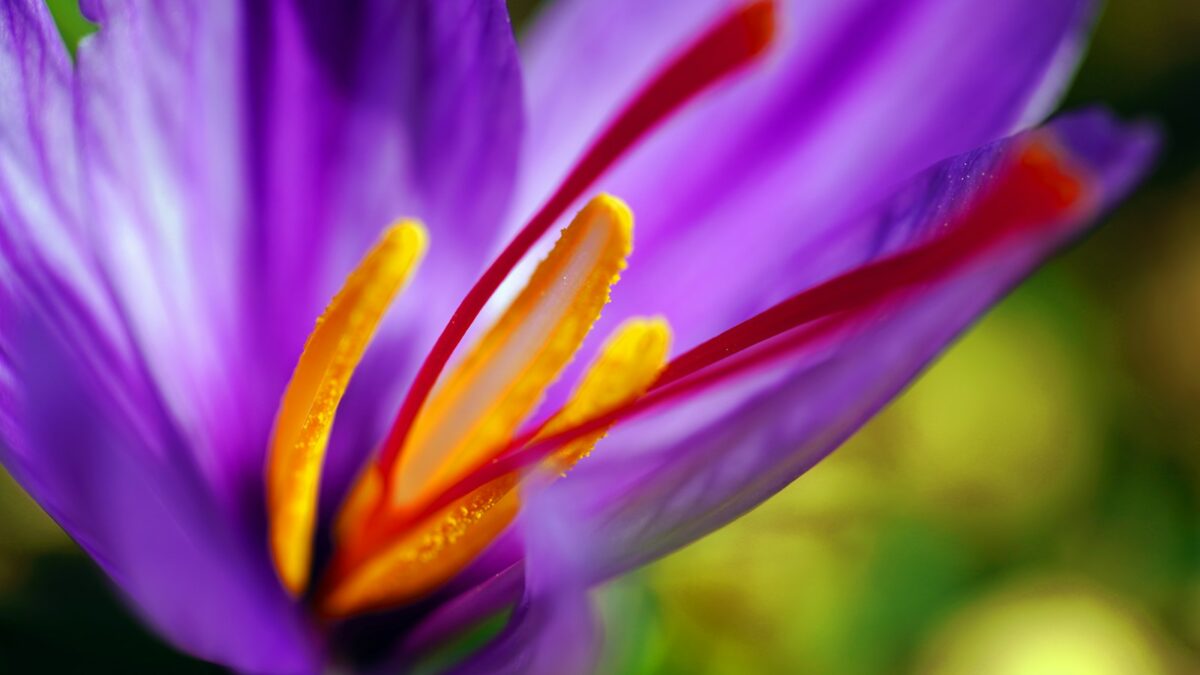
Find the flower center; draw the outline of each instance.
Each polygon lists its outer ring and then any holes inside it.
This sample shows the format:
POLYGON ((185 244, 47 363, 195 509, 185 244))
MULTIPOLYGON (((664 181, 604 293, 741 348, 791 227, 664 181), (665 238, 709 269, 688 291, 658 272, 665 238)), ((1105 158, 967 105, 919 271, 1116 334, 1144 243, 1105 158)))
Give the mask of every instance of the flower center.
MULTIPOLYGON (((603 195, 593 200, 579 213, 503 315, 440 383, 418 417, 402 460, 395 465, 395 479, 388 485, 377 466, 370 466, 354 489, 334 528, 337 551, 318 600, 324 614, 335 616, 411 600, 446 582, 490 543, 511 521, 519 505, 516 474, 500 477, 432 513, 426 508, 431 501, 506 444, 537 407, 546 391, 573 357, 603 308, 631 249, 632 216, 622 202, 603 195)), ((665 364, 669 331, 661 320, 633 320, 618 327, 566 406, 542 427, 542 433, 551 433, 637 397, 650 386, 665 364)), ((604 435, 605 428, 562 449, 550 461, 553 472, 564 473, 604 435)))
MULTIPOLYGON (((774 30, 774 4, 769 0, 755 0, 732 11, 659 72, 607 127, 547 201, 466 295, 420 369, 377 458, 360 476, 335 522, 335 556, 317 597, 321 612, 332 617, 407 601, 425 594, 460 570, 510 522, 517 509, 516 476, 500 476, 453 500, 431 503, 506 445, 577 350, 602 308, 630 249, 632 218, 625 206, 611 197, 597 197, 580 212, 507 312, 448 377, 441 374, 473 321, 516 264, 582 194, 641 138, 709 86, 754 60, 770 43, 774 30)), ((384 311, 424 251, 424 233, 410 223, 391 231, 366 257, 319 320, 286 391, 273 436, 267 470, 267 500, 271 550, 282 583, 296 596, 308 583, 320 471, 334 415, 348 381, 384 311)), ((537 432, 551 435, 638 397, 651 385, 665 364, 669 331, 664 321, 630 320, 615 331, 567 405, 537 432)), ((602 426, 557 448, 547 459, 554 471, 565 472, 606 433, 602 426)))
MULTIPOLYGON (((709 84, 760 53, 771 36, 772 4, 758 1, 731 14, 670 65, 619 115, 539 212, 485 272, 460 305, 419 372, 376 460, 365 467, 334 522, 334 555, 315 596, 319 612, 330 619, 422 598, 458 574, 511 523, 520 506, 518 487, 524 470, 539 464, 551 475, 565 473, 620 421, 784 359, 897 298, 937 282, 1001 244, 1060 223, 1089 205, 1086 181, 1048 136, 1028 144, 1000 169, 992 187, 928 239, 904 251, 867 264, 800 293, 667 362, 670 331, 663 319, 633 319, 615 329, 563 408, 537 428, 520 429, 577 351, 606 303, 632 246, 632 215, 621 201, 602 194, 580 210, 512 304, 448 374, 441 373, 482 307, 523 256, 577 198, 642 135, 709 84)), ((351 275, 316 325, 285 393, 272 438, 266 476, 271 552, 282 583, 296 596, 308 586, 320 469, 337 405, 384 312, 415 267, 425 248, 425 232, 415 223, 402 223, 390 229, 351 275)))
MULTIPOLYGON (((396 465, 397 477, 388 490, 376 465, 370 466, 353 490, 335 525, 336 554, 318 600, 324 615, 335 616, 411 600, 444 583, 470 561, 510 523, 519 505, 516 474, 499 477, 430 513, 428 503, 511 438, 579 348, 605 304, 632 247, 632 217, 623 202, 600 195, 578 214, 510 307, 438 387, 418 417, 403 461, 396 465)), ((387 307, 424 250, 424 232, 414 224, 402 224, 389 230, 358 267, 321 317, 305 348, 283 400, 273 437, 267 477, 272 553, 282 581, 296 595, 305 588, 309 571, 320 466, 336 409, 352 372, 387 307)), ((669 330, 663 320, 629 320, 615 331, 565 407, 540 428, 550 435, 638 397, 651 385, 666 363, 669 330)), ((565 473, 606 433, 604 428, 559 448, 547 462, 552 473, 565 473)))

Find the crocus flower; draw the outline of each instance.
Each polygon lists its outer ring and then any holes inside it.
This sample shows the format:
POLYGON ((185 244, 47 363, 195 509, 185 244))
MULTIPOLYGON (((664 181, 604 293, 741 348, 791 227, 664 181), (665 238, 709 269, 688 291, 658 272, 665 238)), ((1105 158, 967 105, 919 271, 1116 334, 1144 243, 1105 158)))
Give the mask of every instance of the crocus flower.
POLYGON ((69 57, 41 0, 3 0, 0 44, 0 460, 106 572, 145 621, 181 650, 247 672, 310 673, 332 665, 409 667, 432 647, 495 612, 514 607, 501 634, 459 666, 474 671, 586 671, 600 651, 588 589, 720 527, 787 485, 874 414, 959 332, 1052 252, 1076 238, 1138 179, 1153 152, 1153 134, 1092 109, 1040 125, 1077 61, 1093 8, 1081 0, 826 0, 732 3, 727 0, 563 0, 544 12, 518 51, 502 0, 177 0, 86 0, 81 8, 100 28, 69 57))

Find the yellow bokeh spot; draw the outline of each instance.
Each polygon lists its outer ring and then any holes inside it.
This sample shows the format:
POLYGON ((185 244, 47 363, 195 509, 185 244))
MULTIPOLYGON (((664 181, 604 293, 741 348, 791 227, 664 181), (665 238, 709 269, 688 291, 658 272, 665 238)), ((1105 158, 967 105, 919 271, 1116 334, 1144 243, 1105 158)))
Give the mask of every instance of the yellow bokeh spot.
POLYGON ((1018 583, 968 607, 955 617, 930 641, 915 671, 927 675, 1143 675, 1169 675, 1173 673, 1154 629, 1136 610, 1103 591, 1082 583, 1068 580, 1042 579, 1018 583))

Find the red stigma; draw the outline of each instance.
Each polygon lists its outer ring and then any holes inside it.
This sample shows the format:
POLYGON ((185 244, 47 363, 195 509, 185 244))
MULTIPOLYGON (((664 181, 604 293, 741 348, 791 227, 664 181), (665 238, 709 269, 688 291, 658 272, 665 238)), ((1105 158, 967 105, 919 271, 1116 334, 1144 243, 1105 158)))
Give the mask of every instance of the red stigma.
POLYGON ((1045 143, 1030 143, 1006 167, 994 186, 977 199, 942 232, 926 243, 863 266, 796 295, 714 337, 671 361, 655 388, 674 382, 714 363, 806 323, 835 314, 856 314, 905 289, 942 278, 1003 240, 1030 228, 1053 227, 1067 217, 1085 195, 1084 181, 1045 143))
POLYGON ((775 7, 771 0, 759 0, 745 5, 725 17, 670 63, 630 102, 593 143, 548 200, 491 264, 460 303, 419 370, 384 442, 377 461, 386 481, 390 481, 392 467, 403 447, 412 425, 453 353, 488 300, 529 250, 589 187, 649 132, 710 86, 750 63, 768 47, 774 37, 775 7))
POLYGON ((1037 140, 1020 149, 993 184, 932 238, 911 248, 864 265, 800 293, 735 326, 674 359, 647 395, 534 443, 535 431, 524 432, 436 500, 427 510, 432 512, 497 478, 535 464, 563 445, 607 426, 709 388, 761 366, 775 362, 813 344, 899 294, 942 279, 1020 234, 1060 227, 1092 207, 1088 179, 1061 154, 1051 140, 1037 140))

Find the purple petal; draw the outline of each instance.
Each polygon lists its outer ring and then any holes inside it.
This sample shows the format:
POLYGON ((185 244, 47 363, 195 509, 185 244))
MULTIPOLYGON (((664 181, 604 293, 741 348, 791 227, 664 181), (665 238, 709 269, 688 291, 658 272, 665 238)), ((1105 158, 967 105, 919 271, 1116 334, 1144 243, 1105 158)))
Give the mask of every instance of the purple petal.
POLYGON ((588 594, 588 580, 578 572, 586 567, 578 557, 580 550, 575 547, 570 505, 559 502, 555 496, 541 489, 526 492, 521 516, 517 524, 525 544, 525 586, 523 599, 517 607, 504 632, 453 672, 464 674, 552 675, 593 672, 600 656, 601 630, 588 594))
MULTIPOLYGON (((12 474, 103 568, 145 620, 182 648, 195 655, 253 673, 316 673, 319 669, 321 640, 300 606, 282 591, 256 532, 262 527, 237 527, 239 515, 217 504, 198 473, 178 460, 186 454, 183 437, 166 416, 154 392, 128 385, 114 392, 108 380, 92 377, 76 344, 82 337, 30 315, 6 315, 6 344, 22 357, 10 365, 13 378, 21 384, 0 410, 0 459, 12 474)), ((135 372, 128 375, 132 385, 140 379, 135 372)))
POLYGON ((177 644, 199 656, 260 672, 302 673, 315 671, 320 644, 295 606, 275 582, 260 540, 246 539, 255 528, 214 500, 176 422, 168 415, 157 384, 148 370, 92 245, 95 234, 76 150, 81 141, 75 123, 79 113, 70 61, 42 1, 7 3, 0 17, 0 78, 11 87, 0 106, 0 142, 4 158, 0 178, 0 462, 108 573, 148 620, 177 644))
MULTIPOLYGON (((783 487, 830 452, 896 394, 957 335, 1047 256, 1084 230, 1087 223, 1079 221, 1071 232, 1048 231, 1027 235, 988 254, 945 279, 864 319, 832 344, 803 355, 799 364, 752 378, 739 389, 726 390, 617 431, 555 489, 566 493, 560 501, 583 505, 572 529, 594 579, 601 579, 664 554, 732 520, 783 487), (697 427, 697 420, 715 420, 697 427)), ((912 244, 987 184, 991 170, 1015 144, 1011 139, 944 162, 914 180, 861 224, 873 233, 876 257, 912 244)), ((1076 161, 1085 162, 1107 208, 1145 171, 1156 145, 1154 133, 1141 127, 1124 128, 1102 111, 1065 117, 1047 127, 1076 161)))
MULTIPOLYGON (((106 226, 95 241, 153 371, 162 379, 169 407, 201 431, 192 442, 215 483, 246 491, 261 470, 263 440, 285 382, 317 315, 373 240, 394 219, 411 215, 426 220, 433 238, 431 256, 410 294, 422 304, 387 322, 381 342, 400 351, 374 350, 367 365, 386 360, 380 368, 401 382, 414 319, 440 315, 463 291, 465 270, 474 270, 507 200, 521 129, 520 81, 511 30, 500 0, 360 4, 350 10, 338 2, 206 3, 188 2, 159 5, 128 0, 98 0, 87 8, 102 30, 80 46, 79 63, 87 174, 93 186, 89 211, 106 226)), ((371 416, 387 390, 351 395, 346 411, 371 416)))
POLYGON ((422 317, 439 314, 444 303, 456 301, 488 249, 508 201, 523 124, 520 72, 511 30, 502 0, 466 0, 402 2, 379 0, 348 4, 334 0, 300 0, 270 3, 247 17, 248 27, 260 42, 247 46, 251 112, 246 132, 259 143, 250 159, 253 180, 266 198, 254 206, 255 225, 261 232, 255 259, 268 259, 279 268, 273 282, 280 297, 293 297, 295 286, 324 266, 335 266, 333 278, 317 290, 316 305, 299 318, 305 335, 313 318, 369 243, 393 219, 403 216, 421 217, 432 233, 430 257, 416 287, 423 299, 422 317))
POLYGON ((478 580, 465 591, 442 603, 406 635, 398 651, 398 661, 403 662, 418 658, 428 650, 445 643, 465 630, 490 616, 511 606, 521 598, 524 586, 523 550, 511 556, 508 566, 501 571, 482 580, 478 580))
MULTIPOLYGON (((666 313, 682 349, 767 305, 776 280, 788 279, 787 288, 801 287, 840 272, 860 260, 864 251, 848 248, 832 254, 828 241, 836 226, 934 163, 1002 137, 1047 110, 1077 54, 1090 3, 1076 0, 963 3, 950 0, 783 2, 777 48, 758 67, 689 108, 628 157, 600 187, 627 200, 637 217, 637 248, 605 320, 615 322, 632 315, 666 313), (810 261, 801 267, 789 264, 802 254, 810 261)), ((535 205, 595 131, 675 46, 729 4, 722 2, 663 2, 649 10, 634 0, 595 2, 576 0, 552 9, 525 49, 531 120, 526 184, 521 207, 535 205)))
MULTIPOLYGON (((250 382, 258 381, 252 327, 242 324, 242 302, 253 282, 241 270, 246 175, 238 124, 244 111, 237 92, 240 80, 231 58, 239 39, 238 13, 229 5, 202 11, 201 3, 183 2, 153 7, 144 3, 114 1, 90 8, 101 23, 99 32, 81 42, 73 85, 79 150, 75 162, 90 228, 81 242, 97 261, 99 284, 109 289, 132 343, 187 443, 176 451, 188 454, 223 498, 234 500, 245 494, 251 475, 261 470, 260 438, 269 409, 250 382)), ((28 224, 34 228, 62 228, 56 219, 28 224)))
MULTIPOLYGON (((275 578, 266 551, 261 469, 275 408, 313 320, 372 239, 397 216, 421 216, 433 233, 432 261, 411 292, 423 302, 393 315, 365 367, 394 377, 353 382, 344 415, 355 430, 365 428, 402 374, 415 319, 439 310, 465 283, 462 273, 487 251, 480 244, 504 209, 521 133, 520 85, 512 36, 501 0, 451 0, 361 4, 353 13, 337 2, 212 3, 93 0, 83 7, 101 29, 82 43, 74 68, 41 1, 6 2, 0 20, 0 336, 0 460, 112 576, 147 619, 173 643, 197 655, 254 672, 315 671, 320 642, 275 578)), ((362 442, 343 458, 343 474, 370 446, 362 442)))

